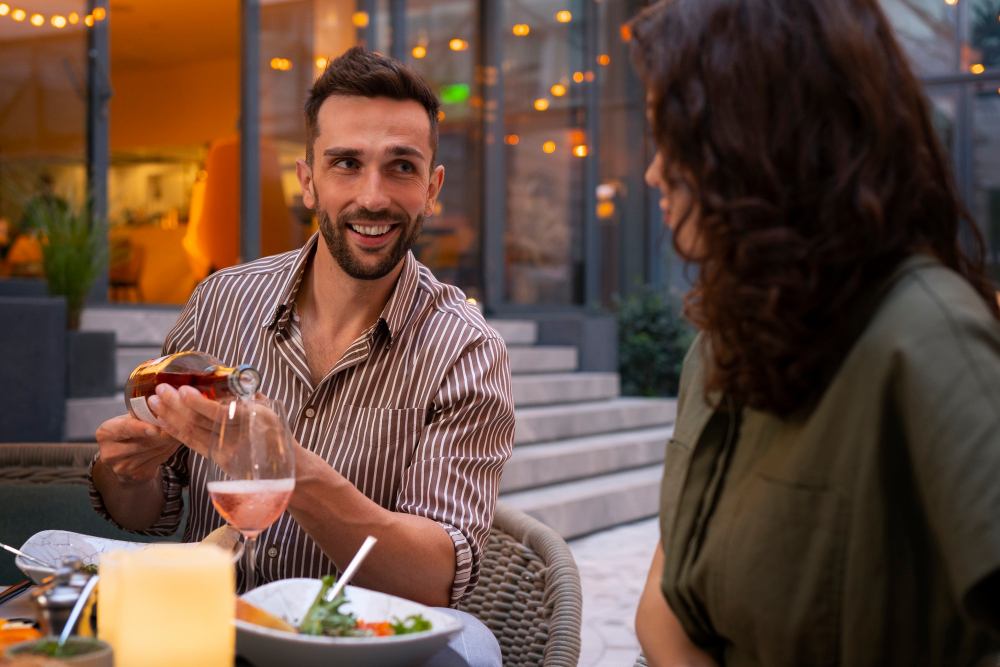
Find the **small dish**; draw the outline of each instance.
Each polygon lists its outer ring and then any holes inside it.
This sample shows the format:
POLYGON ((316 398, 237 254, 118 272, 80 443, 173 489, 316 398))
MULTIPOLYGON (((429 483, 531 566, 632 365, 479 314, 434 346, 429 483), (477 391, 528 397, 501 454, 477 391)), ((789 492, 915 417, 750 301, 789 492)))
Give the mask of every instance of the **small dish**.
MULTIPOLYGON (((428 631, 389 637, 333 637, 301 635, 267 628, 236 619, 237 637, 237 654, 248 660, 257 667, 280 667, 291 664, 301 667, 333 667, 363 665, 378 665, 382 667, 401 667, 424 664, 426 660, 445 647, 450 639, 462 629, 460 621, 438 610, 401 598, 349 585, 344 589, 348 602, 343 608, 367 622, 379 622, 421 613, 433 626, 428 631)), ((257 588, 243 595, 244 600, 288 622, 297 627, 312 604, 322 585, 320 580, 295 578, 277 581, 257 588)))
MULTIPOLYGON (((100 554, 116 550, 139 551, 149 547, 151 543, 130 542, 85 535, 68 531, 56 530, 47 530, 34 534, 19 548, 25 553, 46 562, 55 564, 61 563, 63 558, 70 557, 80 558, 84 565, 98 565, 100 554)), ((55 573, 53 569, 43 567, 18 556, 14 563, 38 585, 46 577, 55 573)), ((243 553, 243 545, 240 541, 233 552, 232 561, 237 564, 243 553)), ((190 548, 196 548, 198 543, 191 543, 190 548)))
MULTIPOLYGON (((62 657, 48 657, 48 660, 55 661, 76 667, 114 667, 113 652, 110 645, 98 639, 78 637, 72 637, 66 642, 72 651, 74 647, 78 649, 83 648, 88 651, 77 655, 62 657)), ((58 637, 44 637, 40 639, 31 640, 8 646, 4 651, 5 659, 10 659, 12 666, 17 664, 17 658, 35 655, 34 650, 35 646, 49 642, 58 642, 58 637)))

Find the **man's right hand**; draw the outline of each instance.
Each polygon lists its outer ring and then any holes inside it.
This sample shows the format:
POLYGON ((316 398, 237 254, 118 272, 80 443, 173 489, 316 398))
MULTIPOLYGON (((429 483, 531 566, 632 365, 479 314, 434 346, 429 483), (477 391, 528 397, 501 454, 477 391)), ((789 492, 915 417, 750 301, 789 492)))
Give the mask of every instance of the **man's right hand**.
POLYGON ((141 484, 157 478, 160 465, 168 460, 176 451, 181 443, 155 426, 127 415, 123 415, 104 422, 97 430, 96 437, 100 450, 99 463, 111 471, 121 484, 141 484))

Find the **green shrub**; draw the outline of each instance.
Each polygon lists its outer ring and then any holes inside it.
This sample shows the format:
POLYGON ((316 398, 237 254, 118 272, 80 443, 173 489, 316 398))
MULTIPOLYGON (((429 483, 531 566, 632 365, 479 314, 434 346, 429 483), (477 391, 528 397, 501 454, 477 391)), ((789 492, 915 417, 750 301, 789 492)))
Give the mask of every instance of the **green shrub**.
POLYGON ((92 223, 89 206, 74 207, 61 202, 37 204, 30 212, 30 224, 43 235, 43 263, 50 294, 65 297, 67 301, 67 328, 78 329, 80 315, 91 286, 102 271, 107 254, 104 242, 107 233, 106 226, 99 222, 92 223))
POLYGON ((620 302, 618 315, 620 368, 623 395, 636 396, 676 396, 683 359, 694 337, 694 329, 680 314, 681 307, 677 300, 658 290, 643 286, 637 293, 620 302))

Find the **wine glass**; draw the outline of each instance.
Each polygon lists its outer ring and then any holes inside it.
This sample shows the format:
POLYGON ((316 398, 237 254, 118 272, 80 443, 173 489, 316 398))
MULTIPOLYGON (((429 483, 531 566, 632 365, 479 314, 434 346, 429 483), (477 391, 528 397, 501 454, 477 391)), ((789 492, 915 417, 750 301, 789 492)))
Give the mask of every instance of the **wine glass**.
POLYGON ((277 520, 286 509, 295 487, 293 442, 282 403, 259 395, 255 397, 229 399, 221 403, 221 418, 216 421, 210 448, 210 460, 207 488, 215 508, 226 521, 240 531, 244 537, 246 561, 245 569, 246 591, 255 587, 255 552, 257 536, 277 520))

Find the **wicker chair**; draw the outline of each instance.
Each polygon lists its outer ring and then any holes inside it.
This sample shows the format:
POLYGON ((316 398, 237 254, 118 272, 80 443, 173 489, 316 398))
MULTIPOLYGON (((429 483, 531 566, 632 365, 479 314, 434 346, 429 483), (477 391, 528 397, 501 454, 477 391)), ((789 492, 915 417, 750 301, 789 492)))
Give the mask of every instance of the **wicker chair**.
POLYGON ((482 558, 479 584, 471 596, 459 607, 478 618, 492 630, 500 643, 504 667, 576 667, 579 659, 581 641, 582 597, 579 573, 567 544, 555 531, 525 514, 500 502, 497 506, 492 530, 482 558))

